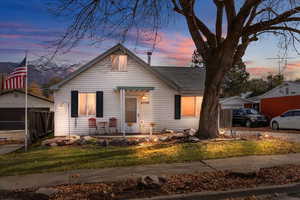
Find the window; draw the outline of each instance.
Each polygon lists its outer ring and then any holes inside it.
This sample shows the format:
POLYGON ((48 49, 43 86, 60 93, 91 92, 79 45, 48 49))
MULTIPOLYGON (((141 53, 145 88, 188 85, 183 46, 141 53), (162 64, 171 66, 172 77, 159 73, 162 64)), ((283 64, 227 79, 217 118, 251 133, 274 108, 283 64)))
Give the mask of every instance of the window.
POLYGON ((127 55, 112 55, 111 57, 112 67, 112 71, 127 71, 127 55))
POLYGON ((253 109, 247 109, 245 110, 246 114, 252 114, 256 115, 260 113, 259 112, 253 109))
POLYGON ((300 111, 294 111, 294 116, 295 116, 299 117, 300 115, 300 111))
POLYGON ((200 111, 201 101, 200 97, 192 96, 188 96, 190 97, 184 96, 186 97, 181 97, 181 116, 191 116, 193 117, 198 116, 200 115, 200 111))
POLYGON ((285 117, 289 117, 294 116, 294 115, 293 111, 291 111, 284 113, 283 117, 284 116, 285 117))
POLYGON ((79 93, 79 115, 82 116, 88 116, 95 115, 96 113, 96 94, 94 93, 79 93))

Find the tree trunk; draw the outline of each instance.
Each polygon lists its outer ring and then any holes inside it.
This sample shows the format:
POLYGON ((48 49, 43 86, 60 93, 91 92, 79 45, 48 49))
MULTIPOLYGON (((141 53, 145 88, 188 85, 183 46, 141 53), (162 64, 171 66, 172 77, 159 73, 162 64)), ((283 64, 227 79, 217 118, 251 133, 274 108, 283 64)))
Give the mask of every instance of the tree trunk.
MULTIPOLYGON (((225 74, 226 68, 230 65, 231 61, 228 57, 224 60, 222 59, 215 59, 219 57, 217 55, 211 64, 208 63, 206 67, 206 74, 205 87, 202 105, 201 110, 201 114, 199 124, 199 128, 197 134, 198 137, 202 139, 216 138, 219 134, 218 126, 219 106, 219 96, 222 82, 224 78, 225 74)), ((223 58, 225 56, 219 56, 223 58)))

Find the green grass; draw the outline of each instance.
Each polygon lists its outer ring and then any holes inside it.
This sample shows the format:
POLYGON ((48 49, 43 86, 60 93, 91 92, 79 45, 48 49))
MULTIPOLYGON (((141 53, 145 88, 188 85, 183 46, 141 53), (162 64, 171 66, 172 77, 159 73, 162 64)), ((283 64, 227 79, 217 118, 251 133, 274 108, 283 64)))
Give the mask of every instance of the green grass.
POLYGON ((149 164, 183 162, 195 161, 205 159, 225 158, 238 156, 259 155, 284 154, 294 152, 300 152, 300 143, 294 143, 277 140, 262 140, 260 141, 234 141, 212 142, 206 144, 200 143, 166 144, 160 144, 152 146, 118 147, 102 147, 93 145, 81 146, 48 147, 34 146, 26 153, 20 151, 5 155, 0 156, 0 176, 14 175, 45 172, 61 171, 79 169, 84 169, 117 167, 149 164))

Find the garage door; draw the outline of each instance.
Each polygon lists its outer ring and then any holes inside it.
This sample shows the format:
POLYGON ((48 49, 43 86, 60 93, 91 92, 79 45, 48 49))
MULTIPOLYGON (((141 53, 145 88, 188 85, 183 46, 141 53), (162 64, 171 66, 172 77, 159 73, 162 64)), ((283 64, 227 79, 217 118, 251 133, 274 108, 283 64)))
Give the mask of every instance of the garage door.
MULTIPOLYGON (((23 130, 25 127, 24 121, 25 117, 25 113, 24 108, 0 108, 0 130, 23 130)), ((36 108, 33 110, 40 110, 47 111, 50 109, 46 108, 36 108)), ((32 110, 34 109, 30 109, 28 110, 32 110)))
POLYGON ((24 124, 25 114, 24 109, 20 108, 0 108, 0 130, 20 130, 24 129, 24 124))

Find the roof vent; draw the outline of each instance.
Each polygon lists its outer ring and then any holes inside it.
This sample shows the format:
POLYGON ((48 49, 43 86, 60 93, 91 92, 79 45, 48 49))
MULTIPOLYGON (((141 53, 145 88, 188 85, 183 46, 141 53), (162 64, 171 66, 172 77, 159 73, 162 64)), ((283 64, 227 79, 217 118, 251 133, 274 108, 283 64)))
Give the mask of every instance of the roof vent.
POLYGON ((148 60, 148 65, 151 65, 151 60, 152 52, 147 52, 148 60))

